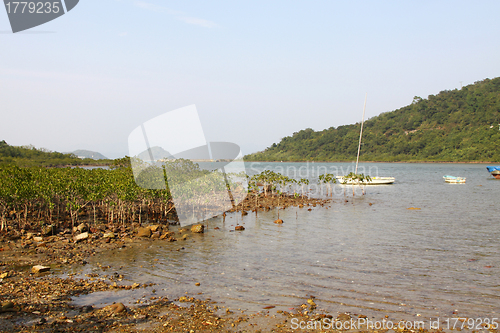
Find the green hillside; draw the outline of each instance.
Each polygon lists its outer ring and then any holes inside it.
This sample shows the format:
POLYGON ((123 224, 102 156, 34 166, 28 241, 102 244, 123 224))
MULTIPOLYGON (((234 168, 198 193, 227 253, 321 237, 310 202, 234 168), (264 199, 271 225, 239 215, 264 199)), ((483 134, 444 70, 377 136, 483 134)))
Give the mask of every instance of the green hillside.
MULTIPOLYGON (((482 80, 459 90, 443 91, 436 95, 431 95, 426 99, 415 96, 412 104, 390 112, 384 113, 365 121, 360 160, 367 161, 500 161, 500 78, 482 80)), ((360 127, 360 123, 317 131, 310 129, 302 130, 282 139, 278 144, 274 144, 263 151, 245 156, 247 161, 351 161, 356 158, 360 127)))
POLYGON ((32 146, 11 146, 4 141, 0 141, 0 165, 11 164, 21 166, 57 166, 84 165, 109 164, 111 160, 101 160, 97 161, 89 158, 81 159, 74 155, 69 153, 67 154, 57 152, 53 152, 43 149, 38 149, 32 146))

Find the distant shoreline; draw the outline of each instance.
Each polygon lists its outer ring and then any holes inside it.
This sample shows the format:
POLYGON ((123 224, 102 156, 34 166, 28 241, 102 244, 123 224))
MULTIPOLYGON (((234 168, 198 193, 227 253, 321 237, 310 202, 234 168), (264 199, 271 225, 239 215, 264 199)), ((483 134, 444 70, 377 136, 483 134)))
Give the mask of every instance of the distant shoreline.
MULTIPOLYGON (((420 163, 424 163, 429 164, 427 163, 446 164, 500 164, 500 162, 482 161, 359 161, 359 163, 415 163, 413 164, 420 163)), ((355 163, 355 161, 258 161, 254 160, 248 161, 245 160, 244 162, 273 163, 355 163)))

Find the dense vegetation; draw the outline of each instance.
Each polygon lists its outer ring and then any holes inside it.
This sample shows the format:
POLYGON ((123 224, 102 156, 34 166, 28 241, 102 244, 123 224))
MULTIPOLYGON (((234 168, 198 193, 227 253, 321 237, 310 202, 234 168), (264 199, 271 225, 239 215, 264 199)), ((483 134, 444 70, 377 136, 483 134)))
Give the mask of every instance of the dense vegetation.
MULTIPOLYGON (((365 121, 360 160, 369 161, 500 161, 500 77, 474 83, 459 90, 443 91, 436 95, 431 95, 426 99, 415 96, 412 104, 391 112, 384 113, 365 121)), ((360 127, 358 123, 317 131, 310 129, 301 130, 273 145, 264 151, 245 156, 245 160, 264 161, 353 161, 356 156, 360 127)))
MULTIPOLYGON (((232 206, 239 204, 249 192, 257 210, 261 191, 265 197, 269 195, 277 198, 278 208, 285 197, 299 198, 305 195, 309 180, 305 179, 296 180, 268 170, 248 178, 248 188, 242 187, 238 180, 243 176, 229 174, 222 178, 215 172, 200 169, 198 165, 188 160, 178 160, 159 166, 146 166, 135 180, 129 157, 115 161, 110 169, 97 168, 93 169, 72 168, 21 167, 14 165, 0 165, 0 232, 10 229, 45 230, 50 233, 56 230, 74 227, 81 222, 87 222, 92 225, 119 223, 123 226, 146 221, 161 222, 187 220, 182 214, 178 216, 179 208, 185 213, 190 213, 186 208, 193 208, 196 213, 202 212, 205 217, 211 217, 220 213, 222 207, 217 192, 231 190, 230 195, 236 199, 232 206), (175 208, 171 193, 176 193, 176 205, 182 205, 175 208), (169 183, 165 182, 164 171, 168 174, 169 183)), ((337 182, 333 174, 319 175, 318 184, 327 187, 326 195, 332 195, 331 185, 337 182)), ((354 180, 360 176, 352 175, 354 180)), ((222 210, 229 209, 226 204, 222 210)))
POLYGON ((170 195, 167 190, 144 189, 137 186, 130 167, 121 167, 109 170, 98 168, 90 170, 79 168, 64 168, 20 167, 12 165, 2 165, 0 169, 0 209, 1 231, 8 225, 15 228, 38 229, 46 225, 53 225, 57 227, 68 227, 74 225, 83 219, 93 223, 108 223, 117 222, 121 223, 139 221, 144 214, 149 214, 145 217, 158 219, 165 218, 172 209, 170 195))
POLYGON ((0 165, 14 164, 20 166, 49 166, 47 167, 64 166, 91 165, 106 165, 112 162, 109 160, 101 160, 97 161, 89 158, 81 159, 75 155, 49 151, 42 148, 38 149, 32 146, 10 146, 4 140, 0 142, 0 165))

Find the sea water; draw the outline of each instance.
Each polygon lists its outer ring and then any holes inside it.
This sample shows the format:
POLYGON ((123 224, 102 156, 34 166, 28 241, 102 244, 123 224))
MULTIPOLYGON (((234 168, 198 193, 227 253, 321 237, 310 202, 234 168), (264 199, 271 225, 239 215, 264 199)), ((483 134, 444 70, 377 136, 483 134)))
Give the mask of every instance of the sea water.
MULTIPOLYGON (((167 296, 172 299, 186 294, 204 299, 209 298, 231 308, 257 312, 270 305, 283 310, 296 309, 313 295, 318 308, 331 312, 347 312, 380 318, 386 315, 400 319, 465 317, 472 318, 500 318, 500 206, 495 202, 500 193, 500 180, 493 179, 482 164, 394 163, 360 163, 358 171, 373 176, 391 176, 397 178, 393 185, 367 186, 365 196, 358 187, 353 198, 352 186, 335 185, 331 203, 322 207, 288 208, 279 212, 283 225, 272 223, 278 216, 278 209, 243 216, 239 213, 230 214, 224 219, 220 216, 205 222, 209 229, 203 234, 195 234, 185 241, 169 242, 163 241, 141 242, 94 257, 83 271, 105 274, 119 273, 125 277, 123 283, 155 283, 153 287, 128 291, 96 293, 77 298, 76 304, 106 304, 116 301, 131 303, 139 299, 147 302, 151 296, 167 296), (443 175, 466 177, 466 184, 448 184, 443 181, 443 175), (234 231, 235 225, 244 225, 245 231, 234 231), (111 268, 102 273, 102 266, 111 268)), ((247 163, 247 173, 251 175, 269 169, 297 178, 308 178, 311 183, 309 195, 326 198, 325 188, 315 187, 318 175, 326 172, 341 175, 355 170, 353 163, 247 163)))

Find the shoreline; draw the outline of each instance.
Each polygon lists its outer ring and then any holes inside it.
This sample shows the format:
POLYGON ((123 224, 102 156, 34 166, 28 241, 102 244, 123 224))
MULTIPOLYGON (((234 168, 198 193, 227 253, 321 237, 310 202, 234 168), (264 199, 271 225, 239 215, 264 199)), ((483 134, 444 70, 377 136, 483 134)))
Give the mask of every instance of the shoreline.
MULTIPOLYGON (((325 332, 325 325, 343 325, 347 327, 355 323, 355 329, 341 330, 347 332, 380 332, 380 328, 357 325, 368 320, 374 323, 381 323, 388 320, 398 324, 401 320, 397 313, 387 312, 384 318, 369 318, 362 313, 345 313, 340 306, 336 312, 327 312, 320 308, 321 302, 310 296, 299 298, 293 308, 282 309, 277 305, 264 306, 258 313, 227 307, 221 302, 214 302, 209 298, 202 299, 203 292, 172 298, 167 295, 148 298, 133 298, 133 305, 119 303, 103 306, 93 304, 75 305, 72 298, 97 292, 110 292, 124 290, 140 290, 155 285, 124 282, 119 268, 103 267, 81 278, 72 274, 52 273, 55 268, 67 272, 87 264, 90 257, 106 253, 123 247, 138 248, 149 242, 162 242, 157 239, 147 239, 132 236, 121 239, 112 239, 108 242, 106 238, 93 237, 83 241, 73 243, 65 241, 66 236, 51 236, 46 238, 34 248, 27 247, 24 239, 2 242, 0 270, 0 321, 3 332, 30 332, 37 331, 54 332, 139 332, 305 332, 325 332), (34 265, 46 265, 51 271, 35 273, 30 269, 34 265), (59 262, 56 258, 71 258, 59 262), (9 249, 4 248, 9 243, 9 249)), ((203 291, 203 285, 195 284, 199 290, 203 291)), ((425 329, 419 332, 439 332, 425 329)), ((179 236, 187 231, 176 232, 179 236)), ((410 330, 401 330, 398 332, 410 332, 410 330)))
MULTIPOLYGON (((175 227, 169 230, 169 224, 135 224, 124 226, 120 223, 110 224, 88 224, 83 222, 72 231, 68 229, 54 231, 50 234, 43 234, 43 229, 19 231, 11 227, 5 232, 0 233, 0 332, 62 331, 79 332, 97 331, 135 332, 139 330, 162 332, 194 331, 199 332, 230 332, 237 328, 260 329, 264 331, 291 332, 284 327, 289 317, 298 316, 309 320, 312 306, 303 304, 310 310, 303 314, 303 307, 297 305, 297 313, 279 311, 270 314, 270 308, 256 314, 228 308, 212 301, 185 296, 170 300, 168 295, 135 300, 135 305, 124 305, 120 303, 99 307, 95 304, 75 305, 74 298, 85 294, 155 287, 151 284, 125 283, 118 267, 101 267, 89 274, 69 272, 83 268, 93 256, 111 254, 115 249, 140 247, 146 242, 177 242, 181 244, 199 230, 201 223, 190 228, 175 227)), ((227 212, 232 215, 263 211, 294 206, 307 208, 328 203, 328 199, 281 197, 271 194, 265 196, 261 194, 255 206, 253 197, 227 212)))
MULTIPOLYGON (((463 161, 459 162, 449 161, 359 161, 359 163, 412 163, 416 164, 420 163, 425 164, 435 163, 436 164, 500 164, 500 162, 476 161, 469 161, 465 162, 463 161)), ((246 163, 250 163, 254 162, 261 163, 355 163, 355 161, 243 161, 246 163)))
MULTIPOLYGON (((289 309, 277 304, 264 306, 258 312, 225 307, 224 301, 214 302, 203 293, 203 286, 193 281, 193 286, 187 295, 169 295, 168 282, 156 288, 166 288, 150 297, 128 296, 132 303, 104 305, 89 304, 75 305, 74 298, 83 295, 95 293, 134 290, 140 295, 145 288, 155 288, 153 284, 139 284, 125 276, 121 268, 105 266, 93 262, 91 273, 84 275, 82 269, 93 256, 109 255, 114 251, 125 247, 134 250, 155 242, 174 242, 180 246, 192 237, 195 231, 175 226, 138 224, 123 226, 119 223, 96 226, 88 225, 89 232, 79 225, 74 233, 67 231, 48 236, 11 231, 7 234, 0 234, 0 325, 2 332, 31 332, 35 331, 82 332, 240 332, 388 332, 375 327, 358 327, 346 330, 326 329, 317 323, 342 324, 370 320, 375 323, 390 321, 394 323, 401 322, 401 314, 388 310, 380 313, 380 318, 366 316, 368 310, 356 309, 355 313, 349 312, 348 304, 341 303, 329 312, 321 309, 323 300, 310 295, 301 295, 289 309), (31 270, 36 264, 51 268, 46 272, 36 273, 31 270), (138 233, 144 229, 149 229, 150 237, 139 237, 138 233), (87 237, 81 240, 76 237, 86 233, 87 237)), ((255 197, 227 213, 231 217, 277 208, 278 197, 270 194, 266 197, 260 194, 258 206, 253 204, 255 197)), ((279 207, 302 206, 306 210, 316 206, 322 206, 331 201, 316 199, 288 197, 280 199, 279 207)), ((444 332, 426 328, 418 332, 444 332)), ((412 330, 397 330, 397 332, 412 332, 412 330)), ((235 231, 234 227, 226 232, 235 231)), ((443 317, 441 324, 446 325, 443 317)))

